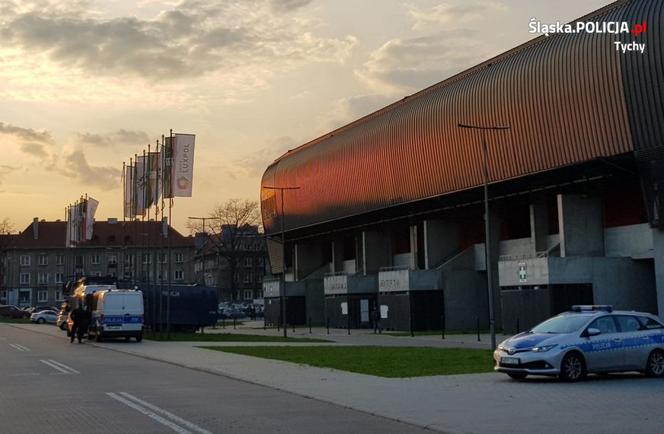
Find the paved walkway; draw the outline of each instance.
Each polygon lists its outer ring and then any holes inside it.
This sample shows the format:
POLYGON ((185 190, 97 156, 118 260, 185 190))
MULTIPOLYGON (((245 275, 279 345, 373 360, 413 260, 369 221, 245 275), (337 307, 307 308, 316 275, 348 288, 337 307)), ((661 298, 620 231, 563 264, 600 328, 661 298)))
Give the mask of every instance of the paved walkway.
MULTIPOLYGON (((608 379, 593 377, 587 381, 575 384, 565 384, 546 379, 536 379, 519 382, 497 373, 394 379, 384 378, 200 349, 196 345, 223 346, 219 343, 155 342, 145 340, 142 344, 119 342, 93 344, 100 347, 226 376, 263 385, 374 414, 449 433, 549 433, 572 432, 596 433, 661 432, 660 402, 664 395, 664 382, 660 379, 647 379, 637 375, 616 375, 608 379)), ((45 326, 20 325, 20 327, 43 333, 62 334, 53 327, 45 326)), ((421 338, 399 337, 407 342, 421 338)), ((366 335, 357 339, 369 339, 366 335)))

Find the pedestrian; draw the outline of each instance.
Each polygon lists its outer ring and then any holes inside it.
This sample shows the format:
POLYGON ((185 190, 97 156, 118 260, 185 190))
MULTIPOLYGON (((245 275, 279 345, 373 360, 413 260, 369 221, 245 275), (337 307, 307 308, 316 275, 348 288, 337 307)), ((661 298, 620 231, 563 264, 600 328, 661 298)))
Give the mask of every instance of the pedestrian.
POLYGON ((75 338, 77 338, 79 343, 82 343, 82 339, 83 335, 87 330, 89 323, 89 312, 83 309, 82 305, 78 304, 76 308, 71 312, 70 317, 72 321, 72 327, 70 333, 70 343, 73 343, 75 338))

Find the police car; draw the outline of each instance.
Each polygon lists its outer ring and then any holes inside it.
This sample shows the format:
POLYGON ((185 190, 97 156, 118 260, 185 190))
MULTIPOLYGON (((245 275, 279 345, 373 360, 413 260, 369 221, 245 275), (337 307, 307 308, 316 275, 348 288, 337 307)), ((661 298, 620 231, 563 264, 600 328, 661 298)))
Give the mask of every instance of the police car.
POLYGON ((495 370, 504 373, 515 379, 522 379, 529 375, 539 375, 556 376, 565 381, 575 381, 581 379, 588 373, 604 373, 624 371, 638 371, 653 377, 664 377, 664 326, 656 316, 646 313, 627 311, 613 311, 612 307, 607 305, 573 306, 571 311, 560 314, 547 320, 528 331, 516 335, 502 342, 494 352, 495 370))

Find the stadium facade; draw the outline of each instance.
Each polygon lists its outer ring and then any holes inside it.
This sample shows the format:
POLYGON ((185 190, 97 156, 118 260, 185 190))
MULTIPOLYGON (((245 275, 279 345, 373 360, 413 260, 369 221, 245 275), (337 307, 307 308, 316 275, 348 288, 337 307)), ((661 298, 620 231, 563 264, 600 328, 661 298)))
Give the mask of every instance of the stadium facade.
MULTIPOLYGON (((288 323, 326 324, 336 327, 370 327, 379 316, 381 327, 397 329, 438 329, 442 320, 448 329, 468 329, 487 325, 487 294, 484 231, 482 137, 479 131, 459 128, 460 123, 484 126, 507 125, 509 130, 487 132, 491 236, 489 240, 497 323, 507 330, 523 328, 577 303, 608 303, 620 308, 664 313, 664 66, 664 2, 645 0, 618 1, 577 20, 585 22, 648 23, 643 33, 561 33, 537 38, 290 151, 269 165, 262 178, 261 205, 273 273, 280 273, 285 265, 288 323), (645 44, 645 52, 620 50, 616 42, 645 44), (280 246, 282 224, 286 240, 284 257, 280 246), (282 191, 264 187, 300 187, 292 190, 282 191)), ((280 284, 266 279, 264 286, 267 321, 278 321, 280 284)))

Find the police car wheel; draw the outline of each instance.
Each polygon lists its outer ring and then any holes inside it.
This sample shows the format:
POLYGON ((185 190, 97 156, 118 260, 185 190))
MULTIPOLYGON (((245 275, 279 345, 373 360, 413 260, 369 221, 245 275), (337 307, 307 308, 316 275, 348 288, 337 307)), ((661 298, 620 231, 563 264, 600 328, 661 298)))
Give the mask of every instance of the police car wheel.
POLYGON ((563 359, 561 363, 560 374, 560 379, 564 381, 571 382, 577 381, 584 377, 586 373, 585 363, 582 357, 577 353, 573 352, 567 354, 563 359))
POLYGON ((527 373, 517 372, 508 372, 507 374, 510 378, 515 379, 521 380, 526 378, 528 374, 527 373))
POLYGON ((650 377, 664 377, 664 353, 660 350, 655 350, 650 353, 648 359, 646 369, 646 375, 650 377))

